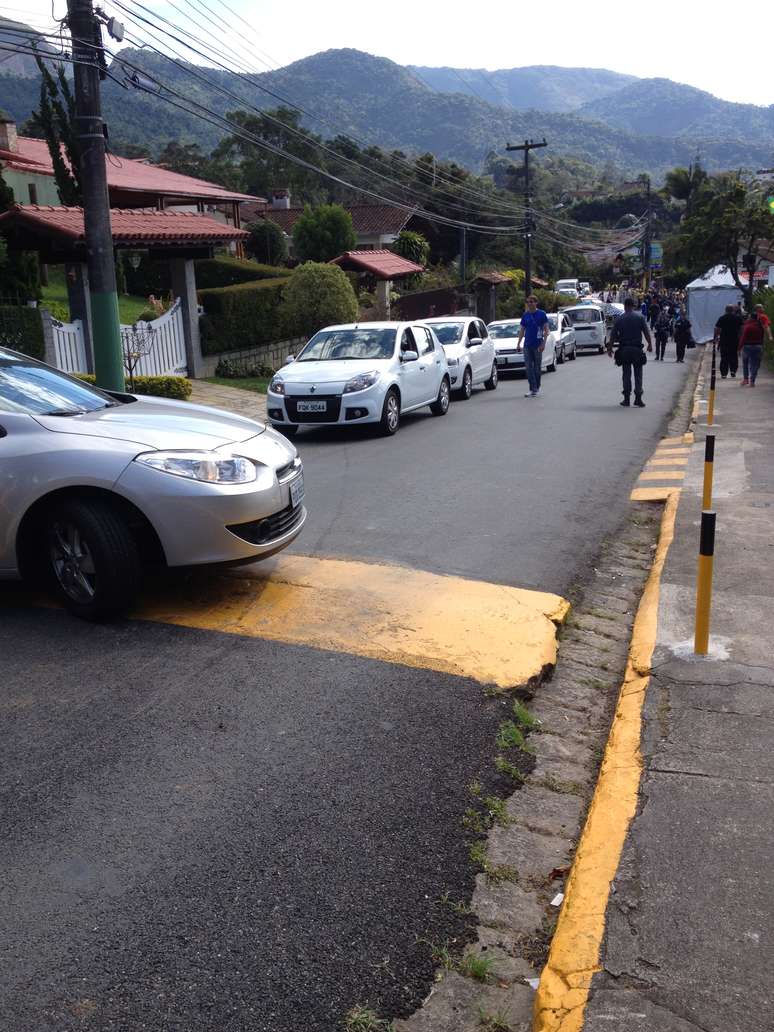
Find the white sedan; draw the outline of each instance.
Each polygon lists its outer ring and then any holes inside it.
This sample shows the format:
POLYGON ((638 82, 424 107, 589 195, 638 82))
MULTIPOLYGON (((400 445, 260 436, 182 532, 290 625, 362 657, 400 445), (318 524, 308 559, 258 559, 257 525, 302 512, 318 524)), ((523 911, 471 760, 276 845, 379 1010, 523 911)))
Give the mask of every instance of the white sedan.
POLYGON ((267 391, 267 416, 274 428, 293 435, 301 425, 313 427, 377 424, 384 435, 397 433, 402 414, 428 406, 435 416, 445 415, 449 407, 451 384, 444 350, 431 329, 421 324, 398 322, 370 322, 327 327, 318 331, 299 353, 275 374, 267 391))
POLYGON ((423 320, 424 324, 430 326, 441 343, 447 358, 452 389, 457 392, 459 398, 466 400, 470 398, 474 386, 482 385, 489 391, 497 388, 498 372, 494 347, 483 321, 475 316, 452 316, 434 317, 423 320))
MULTIPOLYGON (((521 319, 507 319, 491 322, 488 327, 489 334, 494 344, 497 364, 500 372, 512 371, 517 372, 524 372, 524 359, 523 348, 518 341, 521 319)), ((566 358, 574 359, 576 355, 574 336, 571 325, 557 313, 548 314, 549 326, 549 333, 543 353, 541 367, 543 372, 554 372, 558 363, 562 364, 566 358)))

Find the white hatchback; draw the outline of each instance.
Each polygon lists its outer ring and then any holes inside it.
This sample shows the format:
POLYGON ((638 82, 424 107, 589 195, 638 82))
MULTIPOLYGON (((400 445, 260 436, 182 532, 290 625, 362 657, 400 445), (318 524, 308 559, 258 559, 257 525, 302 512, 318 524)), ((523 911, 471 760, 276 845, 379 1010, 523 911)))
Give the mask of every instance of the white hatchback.
MULTIPOLYGON (((494 345, 497 365, 500 371, 524 372, 524 362, 523 345, 518 342, 521 320, 517 319, 496 320, 488 325, 488 331, 494 345)), ((548 314, 549 332, 542 356, 541 368, 543 372, 554 372, 558 363, 562 364, 566 358, 574 359, 576 354, 572 327, 557 313, 548 314)))
POLYGON ((377 424, 384 435, 397 433, 402 414, 429 406, 434 415, 443 416, 448 411, 450 398, 450 379, 444 350, 430 328, 421 324, 398 322, 367 322, 327 327, 317 332, 301 351, 274 375, 267 390, 267 416, 274 428, 293 435, 301 425, 313 427, 377 424))
POLYGON ((604 305, 592 303, 562 308, 562 313, 571 323, 575 332, 576 347, 578 351, 593 350, 602 353, 605 348, 606 332, 604 305))
POLYGON ((451 387, 463 399, 469 399, 474 386, 482 385, 489 391, 497 388, 498 372, 494 345, 482 320, 473 316, 430 317, 422 322, 431 328, 443 346, 449 367, 451 387))

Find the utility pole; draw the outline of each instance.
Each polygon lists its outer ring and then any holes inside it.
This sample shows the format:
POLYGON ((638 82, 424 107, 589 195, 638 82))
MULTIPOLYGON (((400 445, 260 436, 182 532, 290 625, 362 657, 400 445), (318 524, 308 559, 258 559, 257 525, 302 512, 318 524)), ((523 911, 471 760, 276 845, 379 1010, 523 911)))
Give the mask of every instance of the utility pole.
POLYGON ((93 349, 97 385, 108 390, 125 391, 123 355, 120 328, 105 157, 105 139, 100 96, 101 30, 90 0, 67 0, 68 22, 72 41, 74 68, 75 134, 79 142, 85 233, 92 318, 93 349))
POLYGON ((525 230, 524 234, 525 246, 525 296, 529 296, 532 290, 532 271, 531 266, 532 238, 535 227, 531 212, 531 202, 529 173, 530 169, 529 162, 529 154, 532 149, 542 148, 548 145, 544 137, 543 142, 537 143, 526 139, 522 145, 506 145, 506 151, 524 151, 524 202, 526 210, 525 215, 525 230))
POLYGON ((644 277, 644 288, 646 292, 650 290, 651 283, 652 239, 652 223, 651 180, 649 174, 644 174, 642 178, 646 186, 647 208, 647 217, 643 251, 644 277))
POLYGON ((465 287, 467 275, 467 226, 460 226, 460 257, 459 262, 460 278, 463 288, 465 287))

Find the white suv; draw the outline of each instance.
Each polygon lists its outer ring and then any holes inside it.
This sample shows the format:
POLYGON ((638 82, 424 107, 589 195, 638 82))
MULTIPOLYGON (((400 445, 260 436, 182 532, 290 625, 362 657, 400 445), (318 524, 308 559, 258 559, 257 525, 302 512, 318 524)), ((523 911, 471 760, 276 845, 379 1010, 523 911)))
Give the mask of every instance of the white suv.
POLYGON ((422 321, 432 329, 442 345, 447 358, 452 390, 457 392, 459 397, 465 400, 470 398, 474 386, 482 385, 488 390, 496 390, 498 379, 497 365, 494 345, 482 320, 473 316, 432 317, 422 321))
POLYGON ((605 318, 603 306, 595 304, 588 303, 582 305, 563 308, 562 313, 570 322, 575 332, 576 347, 578 351, 593 350, 601 354, 605 350, 606 334, 605 318))

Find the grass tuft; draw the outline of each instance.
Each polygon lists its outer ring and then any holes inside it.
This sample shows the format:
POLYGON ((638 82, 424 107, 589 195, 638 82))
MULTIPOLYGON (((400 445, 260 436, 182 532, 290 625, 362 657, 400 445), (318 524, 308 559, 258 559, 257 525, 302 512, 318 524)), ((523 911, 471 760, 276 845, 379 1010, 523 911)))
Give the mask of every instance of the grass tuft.
POLYGON ((513 703, 512 710, 515 721, 524 731, 535 731, 539 726, 539 722, 521 701, 517 699, 513 703))
POLYGON ((458 966, 458 971, 462 975, 483 983, 489 983, 492 974, 491 970, 494 962, 494 958, 486 956, 482 956, 471 952, 466 952, 461 959, 458 966))
POLYGON ((344 1032, 391 1032, 393 1027, 391 1022, 381 1018, 372 1008, 355 1005, 344 1018, 343 1025, 344 1032))

